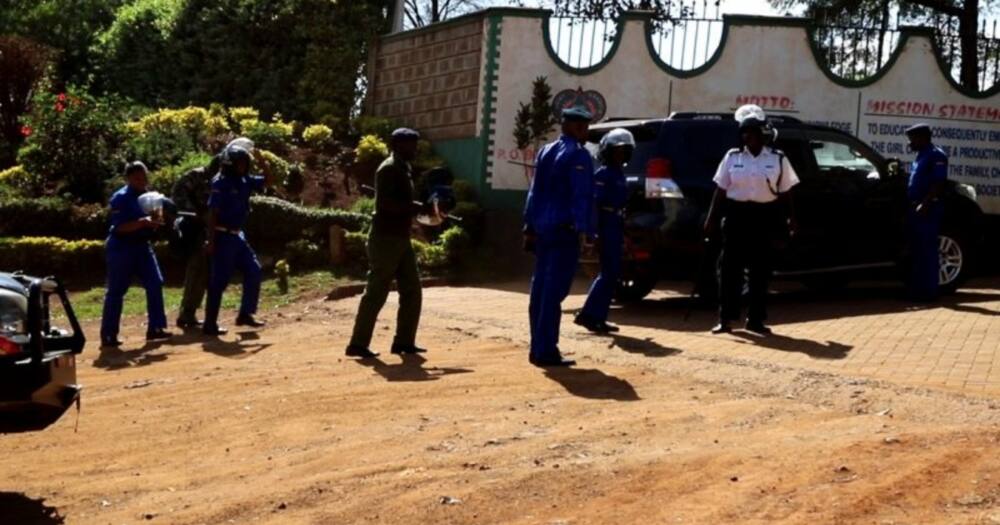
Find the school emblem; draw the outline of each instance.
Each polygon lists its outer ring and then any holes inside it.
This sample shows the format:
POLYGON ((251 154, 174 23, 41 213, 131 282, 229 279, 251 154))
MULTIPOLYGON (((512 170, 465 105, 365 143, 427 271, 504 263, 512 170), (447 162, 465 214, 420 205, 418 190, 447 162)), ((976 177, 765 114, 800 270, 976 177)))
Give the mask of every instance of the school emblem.
POLYGON ((552 103, 553 112, 556 118, 560 118, 563 110, 574 107, 582 107, 587 109, 593 117, 593 121, 597 122, 601 120, 606 116, 607 108, 607 104, 605 99, 602 94, 594 90, 585 90, 581 87, 574 89, 565 89, 554 96, 552 103))

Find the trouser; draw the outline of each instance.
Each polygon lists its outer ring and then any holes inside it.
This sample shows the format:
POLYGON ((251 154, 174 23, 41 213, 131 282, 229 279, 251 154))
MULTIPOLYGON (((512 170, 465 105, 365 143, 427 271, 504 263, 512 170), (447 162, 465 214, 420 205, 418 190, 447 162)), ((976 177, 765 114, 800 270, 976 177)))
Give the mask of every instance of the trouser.
POLYGON ((204 243, 200 240, 194 244, 198 247, 188 256, 186 264, 183 296, 178 318, 185 320, 192 320, 196 318, 196 314, 205 296, 209 277, 210 259, 200 247, 204 243))
POLYGON ((529 307, 529 316, 531 336, 530 357, 536 360, 547 360, 559 358, 560 354, 558 349, 559 331, 561 316, 561 303, 569 293, 577 267, 579 255, 579 242, 577 234, 569 228, 559 228, 554 231, 538 233, 535 247, 536 261, 531 284, 529 307))
POLYGON ((611 303, 616 290, 621 273, 624 236, 624 223, 620 215, 602 211, 599 217, 599 228, 598 232, 600 273, 591 285, 585 304, 579 315, 582 320, 591 323, 599 323, 606 322, 608 317, 611 303))
POLYGON ((722 225, 723 241, 720 269, 720 321, 727 322, 739 320, 741 314, 744 283, 748 281, 749 286, 747 318, 749 322, 762 323, 767 319, 766 306, 768 286, 772 271, 772 261, 776 230, 780 225, 780 206, 775 203, 747 203, 728 201, 722 225))
POLYGON ((396 280, 399 296, 399 307, 397 315, 396 333, 393 346, 414 346, 421 313, 422 301, 422 292, 416 256, 409 238, 404 236, 395 236, 372 232, 369 236, 367 244, 367 252, 370 267, 367 277, 367 284, 358 309, 350 345, 365 348, 369 347, 378 315, 385 303, 393 280, 396 280))
POLYGON ((909 212, 907 224, 909 248, 912 260, 908 286, 910 295, 913 299, 922 300, 933 300, 938 295, 940 266, 939 243, 939 234, 941 218, 941 212, 937 207, 933 207, 925 214, 921 215, 914 212, 909 212))
POLYGON ((165 329, 167 325, 162 292, 163 278, 151 245, 147 242, 133 242, 110 239, 106 244, 107 276, 107 285, 102 314, 101 335, 102 340, 116 339, 119 333, 124 297, 134 276, 138 276, 146 294, 148 325, 150 331, 165 329))
POLYGON ((223 293, 232 277, 233 271, 238 269, 243 274, 243 287, 239 315, 242 317, 255 315, 257 309, 262 278, 261 265, 242 232, 238 235, 226 232, 215 232, 215 249, 210 261, 211 273, 207 292, 205 326, 217 326, 218 317, 223 293))

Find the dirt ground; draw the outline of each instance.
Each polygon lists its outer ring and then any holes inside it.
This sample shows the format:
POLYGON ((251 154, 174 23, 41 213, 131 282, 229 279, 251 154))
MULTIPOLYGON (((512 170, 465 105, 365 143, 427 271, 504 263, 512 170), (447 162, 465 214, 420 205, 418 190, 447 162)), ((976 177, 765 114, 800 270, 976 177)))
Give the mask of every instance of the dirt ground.
MULTIPOLYGON (((487 288, 428 288, 420 342, 432 350, 426 357, 401 358, 389 355, 367 364, 342 357, 358 298, 305 301, 265 315, 272 323, 260 332, 238 330, 217 343, 191 336, 160 346, 142 346, 140 320, 131 319, 125 351, 101 354, 91 343, 79 362, 85 398, 79 419, 72 412, 45 433, 0 437, 0 523, 125 523, 214 524, 237 523, 493 523, 516 524, 688 523, 915 524, 1000 523, 1000 399, 934 390, 669 347, 650 339, 590 337, 565 320, 562 348, 580 361, 578 369, 545 371, 528 366, 525 284, 487 288)), ((388 347, 395 304, 392 297, 376 333, 376 350, 388 347)), ((711 313, 699 311, 694 322, 709 325, 711 313)))

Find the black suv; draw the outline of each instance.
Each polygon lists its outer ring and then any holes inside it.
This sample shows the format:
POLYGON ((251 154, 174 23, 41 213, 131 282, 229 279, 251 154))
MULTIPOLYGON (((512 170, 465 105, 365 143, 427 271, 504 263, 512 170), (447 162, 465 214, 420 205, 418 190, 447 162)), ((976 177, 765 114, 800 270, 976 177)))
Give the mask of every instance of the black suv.
MULTIPOLYGON (((892 275, 903 277, 908 267, 905 230, 907 176, 897 159, 886 159, 858 138, 833 128, 809 124, 787 117, 768 118, 778 133, 774 146, 785 153, 802 182, 793 190, 800 232, 776 260, 776 278, 797 278, 808 285, 824 287, 844 286, 851 278, 892 275)), ((676 113, 665 119, 611 121, 591 126, 591 150, 605 133, 619 127, 631 130, 638 144, 626 172, 631 195, 626 210, 626 247, 618 300, 640 300, 662 279, 699 281, 700 295, 711 296, 716 290, 713 271, 704 271, 717 260, 717 247, 704 243, 702 229, 715 186, 712 179, 726 151, 739 145, 738 125, 730 114, 676 113)), ((971 187, 951 182, 944 198, 945 214, 940 240, 942 290, 952 291, 970 274, 983 241, 984 217, 971 187)), ((597 262, 593 257, 583 257, 584 270, 595 271, 597 262)))
POLYGON ((44 429, 59 419, 67 409, 79 400, 80 389, 76 377, 76 355, 82 352, 85 344, 85 337, 71 306, 65 288, 54 278, 36 278, 17 273, 0 273, 0 434, 26 432, 44 429), (57 298, 72 330, 62 330, 51 325, 51 303, 53 298, 57 298))

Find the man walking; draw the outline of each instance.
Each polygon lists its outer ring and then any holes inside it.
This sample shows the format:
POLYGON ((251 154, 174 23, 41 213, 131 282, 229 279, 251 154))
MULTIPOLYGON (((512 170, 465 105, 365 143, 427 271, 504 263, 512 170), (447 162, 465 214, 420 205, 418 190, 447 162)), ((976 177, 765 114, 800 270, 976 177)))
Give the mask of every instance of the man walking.
POLYGON ((938 238, 943 213, 943 209, 939 198, 947 182, 948 160, 946 153, 932 143, 932 132, 929 125, 921 123, 907 129, 906 133, 910 143, 910 149, 918 153, 912 165, 906 193, 910 204, 907 219, 908 238, 912 263, 909 285, 909 296, 913 301, 933 301, 937 297, 939 286, 939 243, 938 238))
POLYGON ((562 135, 558 140, 543 147, 536 158, 535 171, 527 197, 524 213, 524 233, 525 249, 535 252, 536 260, 530 293, 529 314, 531 335, 530 362, 538 367, 571 366, 576 363, 563 357, 558 347, 561 304, 568 294, 577 268, 581 242, 585 242, 592 237, 593 188, 593 164, 590 154, 583 146, 587 139, 591 114, 582 108, 572 108, 562 111, 562 135))
POLYGON ((221 154, 214 156, 208 167, 193 169, 184 174, 175 184, 172 191, 173 201, 180 211, 192 214, 181 218, 181 231, 185 236, 184 242, 186 263, 183 296, 176 324, 181 329, 196 328, 202 326, 196 314, 204 298, 209 276, 209 258, 202 248, 206 240, 205 230, 209 214, 208 201, 211 189, 212 178, 218 173, 221 162, 221 154))
POLYGON ((422 307, 422 291, 416 257, 410 239, 413 218, 422 211, 423 205, 414 202, 414 184, 411 163, 416 157, 419 134, 412 129, 400 128, 393 132, 391 138, 391 154, 377 170, 375 184, 375 211, 367 244, 369 267, 366 287, 360 303, 351 340, 345 354, 350 357, 373 358, 379 356, 369 348, 378 315, 386 301, 392 281, 396 281, 399 294, 399 305, 395 338, 390 350, 394 354, 408 354, 425 353, 424 349, 417 347, 415 341, 422 307))

